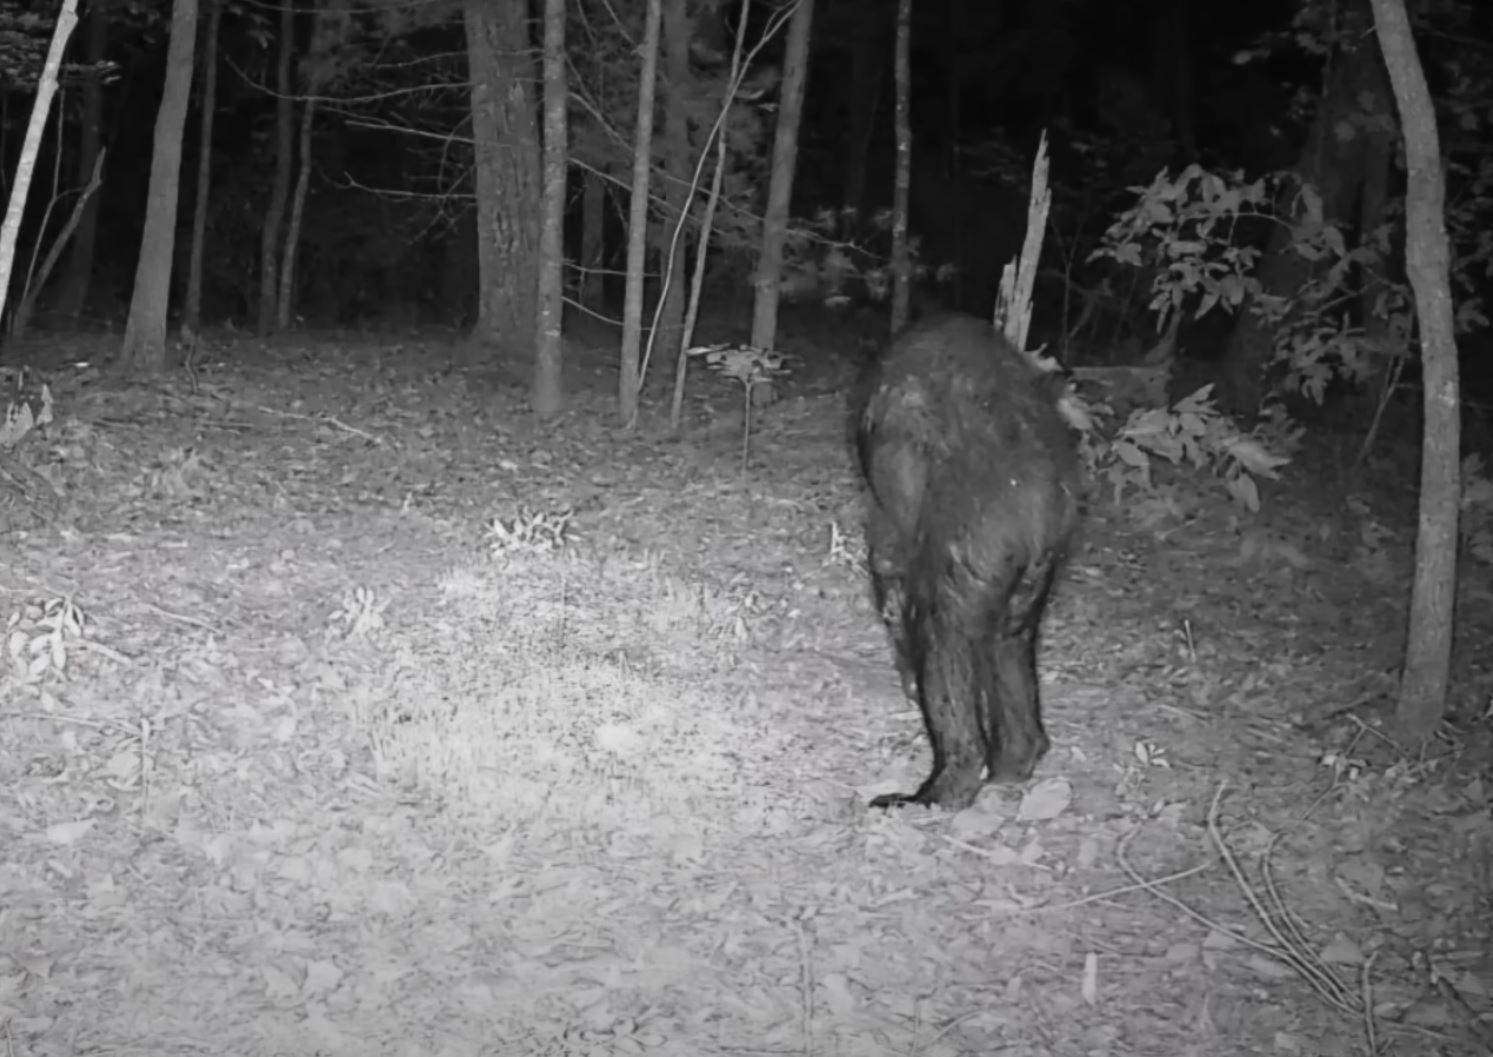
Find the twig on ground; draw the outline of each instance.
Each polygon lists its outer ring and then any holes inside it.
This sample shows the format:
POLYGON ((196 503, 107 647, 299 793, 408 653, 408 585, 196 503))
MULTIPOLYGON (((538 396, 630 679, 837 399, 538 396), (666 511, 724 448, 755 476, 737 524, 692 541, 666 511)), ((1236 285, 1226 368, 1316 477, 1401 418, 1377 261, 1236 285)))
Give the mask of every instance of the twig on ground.
POLYGON ((1120 886, 1082 898, 1056 903, 1024 907, 1011 912, 1012 916, 1076 909, 1088 905, 1112 900, 1117 897, 1139 891, 1152 891, 1158 886, 1174 883, 1207 871, 1212 867, 1208 864, 1201 864, 1190 868, 1156 878, 1142 880, 1134 884, 1120 886))
MULTIPOLYGON (((999 865, 1003 862, 1010 862, 1008 857, 997 856, 995 852, 984 849, 965 841, 944 834, 940 837, 947 843, 959 849, 995 862, 999 865)), ((1035 870, 1051 872, 1051 867, 1036 863, 1027 863, 1028 867, 1035 870)))
POLYGON ((66 715, 61 713, 9 711, 11 712, 0 712, 0 720, 27 719, 48 722, 60 722, 102 730, 115 729, 129 732, 133 730, 132 726, 122 721, 107 719, 96 719, 66 715))
MULTIPOLYGON (((1158 887, 1158 882, 1145 880, 1126 858, 1125 848, 1139 830, 1138 826, 1122 837, 1115 852, 1122 870, 1136 885, 1202 925, 1289 967, 1305 980, 1328 1005, 1363 1022, 1369 1055, 1379 1054, 1378 1025, 1375 1017, 1370 973, 1378 952, 1368 955, 1360 971, 1357 989, 1350 987, 1312 949, 1299 922, 1284 903, 1270 867, 1270 856, 1277 840, 1272 839, 1261 857, 1261 872, 1265 893, 1264 899, 1249 880, 1223 836, 1218 822, 1220 801, 1227 785, 1226 781, 1217 788, 1207 815, 1207 828, 1211 840, 1253 913, 1275 942, 1257 941, 1243 932, 1218 923, 1158 887)), ((1443 1038, 1441 1033, 1410 1025, 1393 1025, 1397 1029, 1428 1037, 1443 1038)))
POLYGON ((142 602, 144 606, 160 615, 176 621, 201 628, 212 634, 222 636, 222 631, 214 625, 195 617, 170 611, 150 602, 142 602))
POLYGON ((336 417, 328 414, 311 415, 277 410, 258 404, 258 410, 272 416, 309 421, 315 423, 328 423, 351 434, 361 437, 376 445, 383 444, 380 438, 363 430, 345 423, 336 417))
POLYGON ((101 643, 88 639, 79 639, 69 641, 69 646, 76 647, 100 654, 123 665, 132 666, 136 663, 135 659, 101 643))
POLYGON ((1222 835, 1218 822, 1219 805, 1227 783, 1221 781, 1210 806, 1207 818, 1208 835, 1257 919, 1275 941, 1277 946, 1261 945, 1259 949, 1287 965, 1304 978, 1323 999, 1344 1013, 1356 1014, 1358 997, 1337 975, 1334 970, 1319 958, 1304 941, 1281 900, 1270 873, 1269 858, 1276 840, 1272 838, 1262 856, 1262 871, 1270 906, 1266 906, 1248 879, 1222 835))

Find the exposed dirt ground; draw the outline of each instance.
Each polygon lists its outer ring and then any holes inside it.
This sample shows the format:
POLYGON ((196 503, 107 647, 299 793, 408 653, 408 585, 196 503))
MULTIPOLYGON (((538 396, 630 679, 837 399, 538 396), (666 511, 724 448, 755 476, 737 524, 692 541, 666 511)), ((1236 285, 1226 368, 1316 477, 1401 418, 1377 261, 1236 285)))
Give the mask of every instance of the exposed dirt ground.
POLYGON ((0 455, 0 617, 10 618, 0 717, 0 1050, 9 1057, 220 1055, 1257 1055, 1480 1054, 1493 1041, 1493 650, 1493 576, 1471 558, 1462 567, 1457 714, 1425 756, 1406 759, 1380 731, 1400 651, 1413 530, 1413 458, 1383 459, 1349 489, 1338 444, 1322 441, 1266 493, 1261 515, 1241 515, 1209 483, 1170 483, 1154 497, 1097 497, 1049 618, 1042 664, 1052 752, 1027 790, 988 789, 969 812, 871 813, 870 796, 917 783, 927 766, 919 719, 903 700, 857 557, 858 496, 844 434, 844 358, 811 357, 782 401, 759 416, 750 469, 739 468, 739 393, 698 378, 685 439, 669 438, 653 405, 636 433, 617 428, 604 356, 571 348, 571 411, 542 428, 498 375, 455 368, 440 341, 224 343, 202 354, 196 373, 129 382, 63 365, 109 346, 60 338, 6 354, 50 365, 56 421, 0 455))

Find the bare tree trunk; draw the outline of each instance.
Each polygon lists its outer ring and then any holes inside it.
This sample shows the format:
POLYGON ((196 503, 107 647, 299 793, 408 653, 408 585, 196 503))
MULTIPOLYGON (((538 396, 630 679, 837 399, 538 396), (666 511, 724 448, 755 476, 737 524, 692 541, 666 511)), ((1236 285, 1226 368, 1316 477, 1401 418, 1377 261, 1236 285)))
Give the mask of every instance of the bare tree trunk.
POLYGON ((294 50, 294 0, 281 0, 281 10, 276 88, 276 157, 275 172, 261 237, 260 293, 256 329, 260 336, 269 335, 277 318, 278 272, 280 238, 290 193, 295 135, 293 87, 291 75, 294 50))
POLYGON ((174 0, 163 93, 155 127, 149 188, 141 248, 120 357, 123 366, 139 371, 159 370, 171 366, 166 343, 170 285, 174 253, 183 135, 191 94, 198 0, 174 0))
POLYGON ((478 313, 472 336, 474 343, 493 352, 529 359, 536 347, 540 253, 541 169, 539 135, 533 97, 535 68, 524 3, 462 0, 468 52, 474 149, 478 277, 478 313))
MULTIPOLYGON (((814 0, 798 0, 789 24, 766 207, 764 211, 762 239, 754 285, 755 291, 753 318, 750 343, 757 348, 772 348, 775 343, 783 257, 787 235, 792 192, 796 170, 799 131, 808 71, 809 48, 814 10, 814 0)), ((773 398, 771 385, 763 384, 753 387, 753 396, 765 402, 773 398)))
MULTIPOLYGON (((86 306, 94 264, 99 202, 96 197, 89 197, 84 206, 70 249, 67 267, 59 286, 57 311, 74 320, 80 319, 86 306)), ((81 109, 76 178, 80 184, 91 179, 102 144, 103 104, 103 86, 97 74, 84 79, 81 90, 81 109)), ((105 0, 92 0, 86 13, 87 23, 84 62, 96 70, 105 57, 107 48, 110 6, 105 0)))
POLYGON ((212 140, 216 103, 217 61, 217 45, 223 0, 208 0, 209 14, 204 39, 203 81, 199 120, 199 149, 189 265, 182 325, 183 332, 190 342, 200 331, 202 280, 207 215, 211 189, 212 140))
POLYGON ((312 159, 311 152, 314 117, 317 106, 316 85, 308 81, 299 134, 299 168, 291 202, 289 222, 287 226, 280 271, 276 321, 279 330, 284 331, 290 328, 293 316, 295 275, 305 202, 308 193, 312 159))
POLYGON ((312 167, 313 131, 319 96, 334 66, 335 52, 346 43, 351 22, 351 10, 344 2, 317 8, 313 21, 313 29, 301 75, 303 93, 305 98, 299 129, 298 153, 299 163, 282 252, 275 320, 280 330, 288 330, 294 318, 295 300, 295 283, 300 241, 312 167))
POLYGON ((587 169, 583 174, 580 264, 582 275, 578 293, 579 303, 594 309, 600 308, 603 300, 603 270, 605 257, 605 240, 604 235, 606 186, 602 176, 587 169))
POLYGON ((912 138, 909 109, 911 0, 898 0, 896 24, 894 73, 895 79, 895 119, 896 165, 894 180, 892 214, 892 267, 893 277, 890 327, 892 335, 898 333, 908 322, 911 294, 911 265, 908 232, 908 204, 910 195, 912 138))
POLYGON ((0 315, 3 313, 12 275, 17 240, 46 123, 58 85, 58 76, 67 43, 78 21, 76 12, 77 0, 66 0, 58 14, 47 56, 38 80, 37 88, 4 219, 0 226, 0 315))
POLYGON ((1376 30, 1400 113, 1407 168, 1406 217, 1406 268, 1415 296, 1421 342, 1424 415, 1418 533, 1406 655, 1395 715, 1396 723, 1407 736, 1424 741, 1443 719, 1450 681, 1458 543, 1460 431, 1459 375, 1449 274, 1450 254, 1444 219, 1445 186, 1435 112, 1403 0, 1372 0, 1376 30))
POLYGON ((692 35, 687 0, 665 0, 662 13, 662 45, 664 54, 666 95, 663 112, 664 166, 668 178, 662 197, 667 206, 662 224, 657 225, 661 269, 660 302, 651 339, 654 351, 663 354, 660 362, 673 370, 676 355, 682 354, 680 341, 684 314, 687 271, 687 217, 693 169, 686 114, 690 80, 689 49, 692 35))
MULTIPOLYGON (((1385 134, 1391 99, 1379 50, 1363 42, 1339 56, 1296 169, 1298 183, 1314 186, 1320 196, 1323 218, 1329 223, 1348 224, 1354 220, 1362 186, 1365 154, 1373 151, 1372 140, 1385 134)), ((1254 414, 1263 396, 1264 373, 1274 356, 1275 330, 1248 305, 1242 307, 1224 353, 1218 393, 1222 402, 1236 413, 1254 414)), ((1291 226, 1281 225, 1272 237, 1256 273, 1264 294, 1290 297, 1305 286, 1317 266, 1293 250, 1291 226)), ((1301 209, 1297 186, 1287 190, 1301 209)))
POLYGON ((568 93, 565 41, 566 17, 565 0, 545 0, 543 69, 544 83, 543 211, 540 235, 540 270, 538 278, 538 334, 531 402, 540 419, 554 418, 563 408, 563 357, 562 330, 564 282, 564 218, 566 199, 568 151, 567 103, 568 93))
POLYGON ((881 59, 881 47, 884 41, 881 20, 866 11, 855 20, 849 81, 847 148, 842 205, 855 216, 859 216, 866 206, 866 176, 875 126, 875 119, 885 80, 885 63, 881 59))
POLYGON ((651 157, 661 17, 661 0, 647 0, 635 137, 629 218, 623 329, 619 360, 619 411, 622 421, 630 425, 635 422, 638 411, 640 357, 651 157))

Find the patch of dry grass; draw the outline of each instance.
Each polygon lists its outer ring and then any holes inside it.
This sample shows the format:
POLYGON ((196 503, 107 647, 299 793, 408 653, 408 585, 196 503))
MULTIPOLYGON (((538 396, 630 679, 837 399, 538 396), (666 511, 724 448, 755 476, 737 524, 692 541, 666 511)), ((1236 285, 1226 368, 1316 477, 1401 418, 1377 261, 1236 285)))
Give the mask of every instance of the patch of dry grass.
POLYGON ((766 733, 717 677, 735 667, 735 652, 746 638, 745 601, 723 590, 686 582, 649 557, 609 559, 559 552, 515 557, 448 570, 437 584, 442 605, 431 613, 404 613, 351 644, 342 653, 349 675, 345 700, 352 720, 370 742, 380 775, 446 798, 476 812, 571 825, 622 825, 643 815, 695 814, 741 799, 748 744, 760 746, 766 733))

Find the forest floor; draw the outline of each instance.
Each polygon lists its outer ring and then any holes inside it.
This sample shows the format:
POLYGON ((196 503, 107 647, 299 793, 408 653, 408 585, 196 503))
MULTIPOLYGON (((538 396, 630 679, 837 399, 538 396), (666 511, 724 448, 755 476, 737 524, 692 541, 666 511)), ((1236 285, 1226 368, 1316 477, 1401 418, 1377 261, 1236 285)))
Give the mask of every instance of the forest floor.
POLYGON ((1094 496, 1083 540, 1051 607, 1042 660, 1051 752, 1027 789, 987 789, 969 811, 871 812, 869 797, 918 783, 928 763, 919 718, 903 699, 858 559, 859 496, 843 430, 848 356, 825 353, 756 421, 750 466, 741 468, 739 392, 698 378, 682 438, 670 437, 653 402, 636 432, 619 429, 605 355, 573 346, 568 414, 542 427, 500 376, 450 367, 452 351, 435 340, 231 342, 204 353, 196 373, 131 381, 65 363, 106 353, 103 341, 55 338, 17 351, 48 367, 55 421, 0 453, 0 619, 9 620, 0 695, 0 1051, 8 1057, 107 1055, 898 1055, 1336 1055, 1486 1053, 1493 1038, 1493 573, 1463 560, 1456 713, 1426 754, 1407 759, 1382 732, 1401 648, 1413 533, 1413 458, 1382 458, 1356 486, 1341 471, 1350 445, 1316 441, 1248 516, 1210 482, 1163 481, 1151 495, 1094 496))

